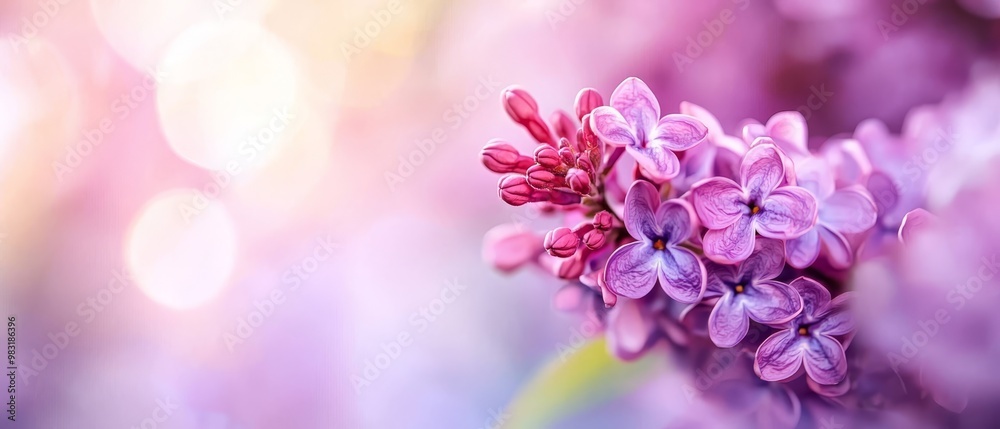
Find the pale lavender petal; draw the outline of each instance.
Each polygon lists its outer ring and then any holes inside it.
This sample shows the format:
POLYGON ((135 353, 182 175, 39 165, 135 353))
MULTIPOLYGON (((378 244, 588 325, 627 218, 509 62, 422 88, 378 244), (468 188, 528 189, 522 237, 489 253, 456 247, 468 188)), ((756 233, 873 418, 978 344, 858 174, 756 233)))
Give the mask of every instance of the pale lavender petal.
POLYGON ((787 186, 779 189, 770 194, 762 203, 760 212, 756 217, 756 224, 757 230, 763 236, 778 239, 789 239, 798 237, 804 234, 816 224, 818 211, 816 197, 801 187, 787 186))
POLYGON ((765 428, 782 429, 794 429, 799 422, 801 415, 801 405, 798 398, 798 395, 783 386, 779 384, 770 386, 770 405, 763 407, 758 412, 758 419, 759 427, 765 428))
POLYGON ((741 216, 735 223, 722 229, 711 229, 706 232, 703 241, 705 255, 713 261, 726 264, 731 264, 743 261, 751 255, 755 244, 755 235, 751 218, 747 216, 741 216))
POLYGON ((740 277, 749 278, 753 280, 772 279, 778 276, 783 270, 785 261, 783 243, 778 240, 763 238, 756 239, 754 253, 743 262, 740 266, 740 277))
POLYGON ((743 139, 748 145, 755 141, 759 138, 767 136, 767 130, 764 124, 751 120, 752 121, 743 125, 741 132, 743 139))
POLYGON ((767 134, 775 140, 779 145, 783 149, 790 153, 808 154, 807 140, 808 136, 807 127, 805 119, 801 113, 797 111, 786 111, 777 113, 770 118, 766 125, 767 134))
POLYGON ((605 272, 605 281, 611 291, 620 296, 635 299, 643 297, 651 291, 657 281, 657 267, 659 263, 656 256, 657 251, 648 243, 640 241, 626 244, 616 250, 608 260, 605 272))
POLYGON ((711 262, 705 263, 707 276, 705 298, 713 298, 718 297, 731 290, 729 285, 738 280, 737 265, 724 265, 711 262))
POLYGON ((630 235, 640 241, 652 239, 658 236, 661 231, 657 225, 655 213, 660 203, 660 197, 655 187, 647 181, 638 180, 633 183, 626 196, 623 215, 626 228, 630 235))
POLYGON ((758 201, 766 197, 781 184, 785 174, 784 162, 776 146, 769 144, 759 144, 750 148, 741 163, 741 180, 742 188, 748 190, 750 199, 758 201))
POLYGON ((660 183, 667 181, 677 176, 680 171, 680 163, 678 157, 670 150, 665 147, 651 144, 645 147, 633 146, 627 146, 626 149, 635 159, 638 164, 642 167, 644 173, 648 175, 650 179, 660 183))
POLYGON ((709 229, 720 229, 733 224, 749 210, 746 204, 742 189, 734 181, 724 178, 712 178, 696 183, 693 187, 691 194, 694 208, 702 224, 709 229))
POLYGON ((681 101, 679 109, 682 114, 691 116, 699 120, 707 129, 710 138, 714 139, 725 134, 721 124, 713 114, 702 106, 686 101, 681 101))
POLYGON ((825 335, 816 335, 809 340, 803 359, 806 372, 817 384, 832 385, 840 383, 846 377, 847 369, 847 363, 843 348, 839 342, 832 338, 825 335))
POLYGON ((631 76, 625 80, 615 89, 610 98, 610 106, 619 111, 636 132, 639 144, 645 143, 649 132, 655 127, 660 116, 660 108, 656 97, 647 85, 641 80, 631 76))
POLYGON ((876 205, 868 191, 859 186, 850 186, 836 191, 823 201, 819 209, 819 219, 826 225, 839 232, 847 234, 854 234, 863 232, 873 227, 876 221, 877 213, 876 205))
POLYGON ((606 106, 602 106, 594 110, 590 117, 592 129, 602 141, 612 146, 634 146, 640 143, 634 129, 616 109, 606 106))
POLYGON ((917 208, 909 212, 904 216, 903 221, 898 232, 898 237, 902 243, 911 243, 913 238, 932 228, 936 221, 936 216, 925 210, 917 208))
POLYGON ((643 312, 643 303, 637 300, 623 299, 609 311, 607 333, 608 347, 617 357, 627 360, 631 360, 640 356, 647 346, 653 329, 655 325, 655 321, 643 312))
POLYGON ((782 324, 790 321, 801 312, 803 304, 797 292, 790 286, 780 282, 767 280, 755 283, 746 289, 743 298, 747 312, 752 319, 760 323, 769 324, 782 324))
POLYGON ((853 264, 854 254, 852 247, 846 237, 839 233, 828 228, 821 224, 814 229, 818 232, 820 241, 830 263, 834 268, 843 269, 848 268, 853 264))
POLYGON ((800 369, 804 354, 802 337, 788 330, 782 330, 768 337, 759 347, 756 353, 754 365, 755 372, 765 381, 782 381, 795 375, 800 369))
POLYGON ((667 239, 669 245, 677 245, 688 239, 691 235, 694 229, 693 216, 694 216, 693 209, 688 202, 681 199, 673 199, 668 201, 663 202, 657 210, 655 215, 656 223, 660 230, 667 239))
POLYGON ((660 119, 657 124, 650 137, 650 145, 656 145, 665 147, 673 151, 682 151, 687 150, 704 141, 708 134, 708 127, 696 118, 691 116, 680 114, 669 114, 660 119))
POLYGON ((818 226, 811 229, 801 236, 797 238, 785 241, 785 251, 788 262, 793 268, 803 269, 812 265, 819 256, 821 248, 819 230, 822 226, 818 226))
POLYGON ((817 324, 812 328, 816 333, 833 336, 845 335, 855 331, 856 327, 854 319, 850 311, 850 304, 855 298, 854 292, 848 292, 838 296, 829 302, 826 308, 822 310, 823 316, 823 320, 817 324))
POLYGON ((872 165, 867 155, 859 142, 854 139, 829 140, 823 147, 823 155, 832 165, 836 172, 835 177, 837 186, 847 186, 857 184, 863 184, 872 171, 872 165))
POLYGON ((746 335, 749 329, 749 320, 746 312, 741 303, 736 299, 732 293, 727 293, 717 302, 709 317, 709 332, 711 340, 719 347, 728 348, 737 345, 746 335))
POLYGON ((820 316, 819 311, 824 310, 827 305, 831 302, 831 296, 829 291, 823 286, 814 280, 806 277, 799 277, 789 284, 798 292, 802 299, 803 303, 803 309, 802 313, 808 322, 812 322, 818 316, 820 316))
POLYGON ((676 247, 667 247, 660 255, 661 261, 658 272, 658 276, 661 286, 670 298, 682 303, 693 303, 698 301, 705 292, 706 284, 706 276, 705 267, 694 253, 687 249, 676 247))
POLYGON ((803 158, 795 162, 796 185, 805 188, 815 196, 820 201, 822 201, 835 192, 835 183, 833 170, 829 164, 822 158, 810 156, 803 158))
POLYGON ((885 215, 893 210, 899 202, 900 197, 899 192, 892 178, 878 171, 871 173, 867 185, 867 189, 873 198, 876 205, 878 214, 880 217, 885 215))

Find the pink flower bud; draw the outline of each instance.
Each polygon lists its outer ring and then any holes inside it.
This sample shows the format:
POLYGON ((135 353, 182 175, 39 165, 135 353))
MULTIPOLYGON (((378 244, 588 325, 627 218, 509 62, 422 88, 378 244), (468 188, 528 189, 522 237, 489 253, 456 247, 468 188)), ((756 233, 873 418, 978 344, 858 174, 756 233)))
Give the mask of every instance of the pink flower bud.
POLYGON ((612 228, 613 224, 613 217, 608 211, 602 211, 597 213, 594 217, 593 222, 594 228, 603 231, 608 231, 612 228))
POLYGON ((565 227, 561 227, 548 232, 544 238, 543 247, 549 254, 555 257, 565 258, 574 255, 579 247, 580 241, 579 237, 573 233, 571 229, 565 227))
POLYGON ((597 250, 604 246, 606 242, 606 234, 602 231, 595 229, 584 234, 583 238, 583 242, 586 247, 592 250, 597 250))
POLYGON ((534 163, 532 159, 519 153, 516 148, 505 142, 498 139, 493 139, 483 149, 481 153, 481 158, 484 165, 490 170, 497 173, 510 173, 517 172, 522 173, 534 163))
POLYGON ((541 165, 534 165, 527 170, 527 183, 536 189, 541 190, 545 190, 564 185, 564 179, 541 165))
POLYGON ((567 171, 565 180, 567 183, 570 189, 582 195, 588 195, 591 193, 592 189, 590 178, 586 172, 577 168, 572 168, 567 171))
POLYGON ((519 206, 531 202, 544 201, 548 199, 548 195, 543 192, 540 192, 529 186, 526 179, 523 175, 515 174, 508 174, 500 178, 498 185, 500 198, 505 202, 513 206, 519 206))
POLYGON ((563 147, 558 150, 558 152, 563 164, 570 165, 575 165, 576 160, 576 156, 573 150, 568 147, 563 147))
POLYGON ((603 97, 595 89, 589 88, 585 88, 578 93, 574 106, 577 117, 581 119, 587 114, 591 113, 596 108, 604 105, 603 97))
POLYGON ((534 153, 534 161, 538 164, 549 169, 562 165, 562 161, 557 150, 551 146, 546 145, 544 146, 539 146, 534 153))
POLYGON ((571 257, 559 260, 556 265, 556 273, 559 278, 566 279, 578 279, 582 274, 585 267, 585 260, 588 252, 585 250, 577 253, 571 257))
POLYGON ((558 110, 551 115, 550 122, 554 127, 554 131, 558 137, 567 139, 572 146, 576 148, 576 132, 578 128, 577 125, 570 115, 564 111, 558 110))
POLYGON ((538 113, 538 107, 536 102, 525 90, 515 87, 510 87, 502 92, 502 99, 505 109, 511 118, 517 123, 525 127, 528 131, 538 142, 553 145, 555 144, 548 127, 541 118, 538 113))

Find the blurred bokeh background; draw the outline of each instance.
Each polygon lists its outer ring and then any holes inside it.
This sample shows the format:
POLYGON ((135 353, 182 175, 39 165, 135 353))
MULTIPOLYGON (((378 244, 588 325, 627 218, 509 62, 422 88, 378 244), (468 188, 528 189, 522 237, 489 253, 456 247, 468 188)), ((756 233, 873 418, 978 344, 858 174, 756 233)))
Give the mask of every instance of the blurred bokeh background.
MULTIPOLYGON (((710 109, 731 133, 743 118, 765 119, 781 109, 803 111, 813 137, 849 134, 866 118, 879 118, 898 134, 913 107, 952 100, 972 112, 996 112, 1000 76, 995 67, 1000 39, 1000 2, 994 0, 848 1, 775 0, 649 1, 573 0, 445 1, 105 0, 4 0, 0 10, 0 307, 18 320, 18 425, 36 428, 140 427, 221 429, 256 428, 497 428, 513 398, 566 347, 574 348, 586 321, 551 309, 551 295, 560 286, 537 272, 503 276, 481 260, 482 237, 492 226, 526 218, 540 230, 548 223, 498 201, 494 177, 477 162, 478 149, 491 137, 503 137, 522 148, 531 148, 528 135, 508 120, 499 102, 500 90, 514 83, 530 90, 545 112, 571 108, 577 90, 592 86, 607 95, 626 76, 640 76, 656 91, 666 113, 686 99, 710 109)), ((558 427, 662 427, 684 402, 666 371, 624 394, 600 399, 584 393, 558 427)))

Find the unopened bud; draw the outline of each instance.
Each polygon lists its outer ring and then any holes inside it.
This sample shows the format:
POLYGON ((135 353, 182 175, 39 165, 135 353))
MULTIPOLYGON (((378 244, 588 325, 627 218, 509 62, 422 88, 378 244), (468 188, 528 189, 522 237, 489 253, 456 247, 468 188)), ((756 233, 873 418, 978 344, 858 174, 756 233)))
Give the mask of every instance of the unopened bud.
POLYGON ((543 245, 546 251, 551 255, 555 257, 565 258, 574 255, 579 247, 580 241, 579 237, 573 233, 571 229, 565 227, 561 227, 548 232, 545 237, 543 245))

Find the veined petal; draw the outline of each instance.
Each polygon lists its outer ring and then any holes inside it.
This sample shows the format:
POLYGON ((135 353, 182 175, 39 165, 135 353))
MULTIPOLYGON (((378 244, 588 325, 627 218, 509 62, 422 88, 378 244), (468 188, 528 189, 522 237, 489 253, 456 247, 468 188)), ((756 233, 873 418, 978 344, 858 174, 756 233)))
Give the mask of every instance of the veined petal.
POLYGON ((709 229, 720 229, 733 224, 749 210, 746 204, 742 188, 730 179, 718 177, 704 180, 695 184, 692 189, 691 194, 694 208, 702 224, 709 229))
POLYGON ((854 252, 848 240, 841 234, 821 224, 814 229, 818 232, 820 241, 830 263, 835 268, 842 269, 849 268, 853 262, 854 258, 854 252))
POLYGON ((747 190, 752 201, 765 198, 780 185, 785 175, 784 161, 776 146, 769 144, 759 144, 750 148, 743 160, 741 166, 741 180, 742 188, 747 190))
POLYGON ((627 230, 632 237, 638 240, 647 240, 659 236, 661 231, 656 221, 656 211, 660 203, 660 197, 655 187, 647 181, 637 180, 631 186, 625 198, 624 211, 624 222, 627 230))
POLYGON ((719 347, 728 348, 737 345, 746 335, 749 329, 749 319, 746 312, 743 307, 742 303, 731 293, 727 293, 717 302, 709 317, 709 335, 713 342, 719 347))
POLYGON ((803 188, 791 186, 785 186, 771 193, 761 204, 761 211, 756 217, 756 230, 766 237, 780 239, 796 238, 804 234, 816 224, 818 211, 816 198, 803 188))
POLYGON ((795 268, 802 269, 809 267, 815 262, 819 255, 821 248, 819 230, 822 226, 818 226, 811 229, 801 236, 797 238, 785 241, 785 252, 789 265, 795 268))
POLYGON ((640 144, 635 130, 618 111, 605 105, 594 110, 591 114, 591 128, 600 139, 611 146, 634 146, 640 144))
POLYGON ((788 330, 782 330, 768 337, 759 347, 756 353, 754 365, 755 372, 765 381, 782 381, 795 375, 801 367, 804 355, 803 338, 788 330))
POLYGON ((707 274, 705 298, 712 298, 719 297, 730 290, 730 284, 738 280, 737 266, 733 265, 723 265, 708 261, 705 265, 707 274))
POLYGON ((655 285, 657 279, 658 263, 655 253, 659 252, 648 243, 640 241, 626 244, 616 250, 608 260, 605 272, 605 280, 609 289, 617 295, 633 299, 641 298, 648 294, 655 285))
POLYGON ((680 114, 669 114, 660 119, 657 124, 650 137, 650 145, 657 145, 665 147, 673 151, 682 151, 687 150, 704 141, 708 134, 708 127, 696 118, 691 116, 680 114))
POLYGON ((740 277, 747 278, 754 280, 762 280, 772 279, 778 276, 783 270, 785 261, 783 243, 778 240, 764 238, 756 239, 754 253, 743 262, 740 266, 740 277))
POLYGON ((682 303, 695 303, 703 296, 706 286, 706 271, 704 266, 695 254, 687 249, 671 246, 661 252, 661 261, 658 272, 658 276, 661 286, 670 298, 682 303))
POLYGON ((839 383, 846 377, 847 369, 846 357, 842 345, 834 339, 825 335, 816 335, 809 340, 803 359, 806 372, 817 384, 832 385, 839 383))
POLYGON ((854 234, 864 232, 875 225, 877 214, 877 209, 875 203, 867 190, 859 186, 852 186, 838 190, 825 199, 819 208, 819 219, 834 230, 847 234, 854 234))
POLYGON ((814 280, 806 277, 799 277, 789 284, 798 292, 802 299, 803 303, 803 309, 802 314, 808 322, 814 321, 816 317, 821 316, 820 312, 830 303, 831 299, 830 292, 823 286, 814 280))
POLYGON ((802 300, 793 287, 780 282, 767 280, 755 283, 747 287, 744 298, 745 308, 750 317, 757 322, 767 324, 782 324, 790 321, 802 311, 802 300))
POLYGON ((659 183, 665 182, 677 176, 680 171, 680 162, 676 155, 670 150, 663 146, 651 144, 645 147, 635 146, 627 146, 626 149, 635 159, 638 164, 642 167, 643 171, 651 179, 659 183))
POLYGON ((775 140, 786 152, 802 154, 808 154, 808 133, 805 119, 801 113, 797 111, 786 111, 777 113, 770 118, 766 124, 767 134, 775 140))
POLYGON ((660 116, 660 107, 655 96, 648 86, 641 79, 631 77, 626 79, 615 89, 610 98, 610 106, 619 111, 636 132, 639 144, 646 143, 649 132, 654 129, 660 116))
POLYGON ((856 295, 852 292, 847 292, 836 297, 821 311, 823 320, 816 325, 813 330, 821 334, 832 336, 845 335, 854 331, 856 327, 853 317, 850 311, 849 305, 856 295))
POLYGON ((708 258, 716 262, 726 264, 732 264, 740 262, 748 258, 753 252, 755 241, 755 234, 752 219, 748 216, 741 216, 736 222, 722 229, 711 229, 704 235, 703 246, 705 254, 708 258))
POLYGON ((662 203, 656 211, 655 217, 657 226, 668 239, 668 244, 672 245, 676 245, 681 243, 689 238, 693 232, 694 226, 693 218, 694 214, 693 209, 687 201, 680 199, 672 199, 662 203))

